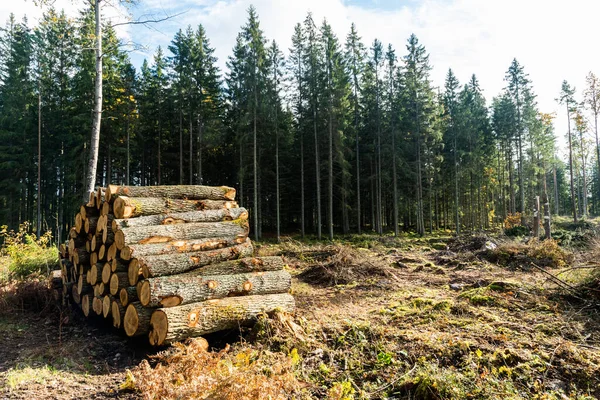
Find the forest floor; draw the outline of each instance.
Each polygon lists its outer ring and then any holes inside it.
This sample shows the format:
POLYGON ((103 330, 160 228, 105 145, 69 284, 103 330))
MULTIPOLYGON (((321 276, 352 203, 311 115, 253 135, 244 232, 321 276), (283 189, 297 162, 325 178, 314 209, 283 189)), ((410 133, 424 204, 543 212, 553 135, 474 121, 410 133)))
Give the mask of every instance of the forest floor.
POLYGON ((494 236, 453 239, 447 232, 429 238, 356 236, 328 245, 286 239, 282 244, 258 243, 258 255, 283 254, 294 277, 292 287, 297 303, 296 316, 278 314, 273 318, 261 318, 254 327, 208 336, 209 352, 198 351, 195 342, 158 350, 125 338, 100 320, 91 323, 75 312, 69 312, 52 305, 31 307, 31 294, 27 299, 28 311, 12 306, 11 313, 2 301, 17 290, 28 292, 17 284, 4 284, 0 289, 0 399, 206 398, 211 399, 313 398, 350 399, 356 398, 435 399, 489 398, 588 399, 600 398, 600 286, 583 289, 577 285, 589 281, 589 269, 571 269, 573 264, 584 265, 600 253, 593 249, 576 251, 574 256, 551 247, 522 243, 494 236), (544 270, 560 277, 558 282, 544 270))

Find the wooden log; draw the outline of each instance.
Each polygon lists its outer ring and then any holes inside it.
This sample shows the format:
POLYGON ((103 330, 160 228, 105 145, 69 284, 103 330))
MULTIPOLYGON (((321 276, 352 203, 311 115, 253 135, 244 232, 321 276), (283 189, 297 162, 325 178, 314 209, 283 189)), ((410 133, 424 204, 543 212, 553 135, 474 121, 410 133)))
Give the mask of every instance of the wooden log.
POLYGON ((68 248, 67 250, 67 246, 63 243, 62 242, 59 246, 59 251, 61 258, 65 258, 67 254, 68 248))
POLYGON ((94 286, 94 295, 100 297, 104 296, 104 295, 108 294, 108 291, 109 285, 105 285, 104 283, 100 282, 94 286))
POLYGON ((85 220, 89 217, 98 217, 99 215, 98 209, 94 206, 92 207, 86 205, 82 205, 80 208, 80 214, 83 220, 85 220))
POLYGON ((97 253, 98 255, 98 260, 105 261, 107 261, 107 254, 106 247, 103 243, 103 245, 101 245, 97 253))
MULTIPOLYGON (((251 242, 248 238, 245 243, 226 248, 202 252, 180 253, 161 255, 153 255, 133 259, 138 261, 139 265, 142 269, 142 273, 145 278, 183 273, 211 263, 247 257, 252 255, 253 251, 253 247, 251 242)), ((137 281, 133 282, 132 278, 137 272, 137 270, 132 271, 132 267, 130 262, 130 279, 129 283, 133 286, 137 281)))
POLYGON ((111 275, 113 271, 112 272, 112 268, 111 263, 106 263, 105 262, 102 268, 101 282, 105 284, 109 284, 111 275))
POLYGON ((182 240, 177 240, 164 243, 138 244, 132 244, 128 246, 124 246, 119 256, 124 260, 129 260, 134 257, 138 257, 152 255, 179 253, 198 251, 205 251, 228 247, 246 242, 246 237, 237 237, 235 238, 213 238, 182 240))
POLYGON ((102 314, 104 318, 109 318, 111 315, 112 307, 112 303, 115 299, 113 296, 109 295, 105 295, 102 300, 102 314))
POLYGON ((79 232, 77 231, 76 227, 71 227, 69 230, 68 237, 71 239, 75 239, 81 236, 79 232))
POLYGON ((112 228, 113 227, 106 227, 103 229, 102 236, 102 241, 104 245, 108 247, 109 246, 114 242, 114 232, 112 228))
POLYGON ((84 227, 84 232, 87 234, 95 234, 98 222, 99 217, 90 217, 86 219, 85 218, 84 227))
POLYGON ((113 326, 116 328, 121 328, 125 313, 125 308, 123 305, 119 304, 119 301, 115 300, 111 302, 111 313, 113 322, 113 326))
POLYGON ((86 241, 85 245, 85 249, 89 254, 92 250, 91 249, 91 241, 86 241))
POLYGON ((81 303, 81 297, 77 290, 76 291, 76 287, 75 290, 72 290, 71 295, 73 300, 75 304, 80 305, 81 303))
POLYGON ((129 266, 127 268, 127 277, 129 280, 129 285, 134 286, 137 284, 139 279, 144 276, 144 271, 138 259, 135 258, 129 262, 129 266))
POLYGON ((178 199, 200 199, 223 200, 234 200, 236 192, 234 188, 223 186, 217 187, 194 185, 162 186, 122 186, 108 185, 106 191, 105 198, 110 202, 119 196, 140 197, 160 197, 178 199))
POLYGON ((110 268, 111 272, 127 272, 129 269, 129 261, 125 261, 119 258, 114 258, 110 263, 110 268))
POLYGON ((142 335, 148 333, 150 328, 150 319, 153 309, 149 308, 143 307, 140 302, 131 302, 126 308, 123 323, 125 333, 130 337, 142 335))
POLYGON ((107 261, 111 261, 116 258, 117 258, 118 251, 117 247, 115 243, 112 243, 109 247, 107 253, 107 261))
POLYGON ((121 229, 129 227, 141 226, 168 225, 182 223, 205 222, 213 222, 226 221, 240 219, 248 219, 248 211, 244 208, 222 208, 218 209, 214 209, 176 213, 166 213, 153 215, 141 216, 136 218, 122 219, 115 219, 115 227, 121 229))
POLYGON ((83 220, 80 213, 77 213, 75 217, 75 228, 76 232, 80 234, 85 232, 82 231, 83 227, 83 220))
POLYGON ((202 276, 211 275, 228 275, 266 271, 276 271, 284 269, 284 263, 282 257, 278 256, 269 256, 267 257, 250 257, 239 259, 209 264, 189 272, 191 274, 202 276))
POLYGON ((87 204, 85 205, 88 207, 96 207, 96 193, 94 192, 90 192, 89 196, 89 200, 87 204))
POLYGON ((106 216, 104 215, 100 215, 98 221, 96 229, 96 234, 100 234, 105 228, 106 221, 105 220, 106 216))
POLYGON ((119 298, 121 305, 126 306, 131 302, 138 301, 138 298, 136 286, 128 286, 130 287, 125 287, 120 289, 119 294, 119 298))
POLYGON ((96 315, 102 315, 103 301, 103 297, 99 297, 97 296, 93 298, 92 303, 92 308, 96 315))
POLYGON ((112 274, 110 279, 109 286, 109 291, 111 295, 116 296, 121 288, 129 286, 128 273, 126 272, 117 272, 112 274))
POLYGON ((129 218, 167 213, 178 213, 205 210, 210 210, 226 208, 238 208, 237 203, 233 201, 217 200, 195 200, 147 197, 135 197, 119 196, 114 201, 113 214, 118 219, 129 218))
POLYGON ((97 252, 91 252, 90 255, 89 260, 89 264, 93 265, 95 264, 99 261, 98 254, 97 252))
POLYGON ((87 317, 89 317, 91 308, 92 308, 92 304, 93 296, 90 294, 86 294, 81 297, 81 303, 83 314, 87 317))
POLYGON ((100 210, 101 215, 106 216, 112 211, 111 208, 110 204, 107 202, 103 202, 101 208, 101 212, 100 210))
POLYGON ((195 337, 222 330, 235 328, 242 324, 254 321, 259 314, 273 312, 277 310, 292 312, 295 307, 294 298, 288 294, 263 295, 236 297, 212 300, 175 307, 158 309, 153 312, 150 323, 149 341, 153 345, 160 345, 167 344, 190 337, 195 337))
POLYGON ((190 273, 157 277, 142 281, 138 295, 142 306, 159 307, 171 307, 213 299, 235 296, 283 293, 289 292, 291 285, 291 275, 285 270, 257 272, 229 275, 218 275, 200 276, 190 273))
POLYGON ((148 226, 134 227, 115 231, 115 242, 118 250, 122 250, 124 246, 134 244, 142 244, 165 243, 173 241, 221 237, 230 238, 247 237, 249 232, 248 220, 236 220, 230 221, 203 223, 194 223, 171 225, 148 226))
POLYGON ((86 274, 82 274, 78 276, 77 286, 77 290, 78 295, 82 295, 93 291, 93 286, 86 282, 86 274))
POLYGON ((99 211, 100 210, 102 205, 105 201, 106 196, 105 195, 105 188, 99 187, 98 187, 96 191, 95 202, 96 207, 99 211))
POLYGON ((103 268, 102 264, 95 264, 91 266, 90 270, 87 275, 88 277, 88 282, 92 285, 96 285, 97 283, 102 281, 102 268, 103 268))
POLYGON ((75 248, 75 249, 73 253, 73 263, 76 265, 90 265, 90 254, 86 249, 80 248, 75 248))

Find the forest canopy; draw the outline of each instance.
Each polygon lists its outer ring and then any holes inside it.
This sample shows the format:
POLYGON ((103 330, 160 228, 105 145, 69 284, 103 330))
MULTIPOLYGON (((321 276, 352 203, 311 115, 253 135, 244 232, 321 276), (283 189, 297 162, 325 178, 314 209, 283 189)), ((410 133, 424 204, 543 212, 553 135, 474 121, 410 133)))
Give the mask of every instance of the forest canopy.
MULTIPOLYGON (((208 33, 201 25, 179 29, 166 49, 160 48, 136 70, 111 25, 104 25, 103 85, 104 89, 97 185, 118 184, 145 185, 170 184, 228 185, 238 189, 238 204, 249 209, 255 238, 281 232, 332 238, 334 233, 414 231, 420 235, 439 229, 472 231, 498 225, 515 213, 531 215, 535 196, 547 197, 553 214, 569 214, 576 218, 600 213, 599 154, 597 134, 598 96, 600 92, 596 76, 590 73, 581 99, 567 82, 557 82, 557 100, 568 113, 568 128, 569 160, 558 158, 553 116, 538 109, 533 83, 518 59, 507 60, 504 90, 486 100, 475 73, 467 82, 460 82, 450 68, 443 87, 434 87, 430 77, 432 67, 427 49, 414 34, 407 38, 405 47, 397 49, 378 40, 365 44, 354 24, 345 37, 337 37, 328 21, 315 21, 310 13, 295 25, 290 49, 285 50, 264 35, 257 10, 250 6, 246 22, 240 29, 223 71, 219 67, 208 33)), ((35 221, 38 203, 41 209, 40 225, 61 241, 81 200, 85 183, 94 94, 94 10, 83 11, 75 20, 56 10, 48 9, 36 27, 10 17, 0 32, 0 224, 14 229, 23 221, 35 221)))

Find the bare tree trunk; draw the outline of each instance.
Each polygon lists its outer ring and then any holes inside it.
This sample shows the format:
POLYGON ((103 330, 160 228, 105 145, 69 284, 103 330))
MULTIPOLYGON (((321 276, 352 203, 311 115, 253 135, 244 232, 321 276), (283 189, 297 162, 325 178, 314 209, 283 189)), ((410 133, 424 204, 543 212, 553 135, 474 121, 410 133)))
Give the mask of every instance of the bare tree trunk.
POLYGON ((320 171, 319 155, 318 146, 317 124, 316 117, 317 119, 316 105, 314 103, 317 99, 313 99, 313 131, 314 135, 315 147, 316 188, 317 215, 317 237, 320 241, 322 236, 321 201, 320 171))
POLYGON ((96 176, 98 160, 100 133, 101 123, 103 91, 102 87, 103 61, 102 40, 101 17, 101 0, 95 0, 94 6, 95 12, 95 37, 96 41, 95 52, 95 56, 96 72, 94 84, 95 91, 93 115, 91 138, 89 157, 85 185, 85 189, 83 195, 84 202, 88 202, 90 193, 93 192, 96 182, 96 176))
POLYGON ((587 190, 587 183, 586 168, 585 151, 583 137, 583 133, 584 132, 580 131, 580 143, 581 149, 582 171, 582 180, 583 178, 582 187, 582 204, 583 210, 582 215, 583 219, 588 217, 588 213, 587 190))
POLYGON ((191 186, 194 182, 193 181, 193 122, 191 110, 190 109, 189 131, 189 183, 191 186))
POLYGON ((333 241, 333 131, 332 112, 333 114, 332 105, 332 100, 330 94, 329 115, 329 158, 328 185, 328 221, 329 239, 333 241))
POLYGON ((253 173, 254 183, 253 204, 254 226, 254 239, 258 240, 260 236, 259 228, 258 201, 258 174, 257 151, 257 103, 258 101, 256 77, 256 72, 255 70, 254 83, 254 93, 253 116, 253 173))
POLYGON ((572 204, 573 221, 577 224, 577 216, 576 201, 574 185, 573 168, 573 161, 572 142, 572 138, 570 126, 570 116, 569 103, 567 99, 567 106, 568 128, 568 132, 569 154, 570 181, 571 198, 572 204))
POLYGON ((179 184, 183 184, 183 174, 184 176, 183 169, 183 129, 182 125, 183 123, 183 119, 182 104, 180 104, 179 117, 179 147, 180 152, 179 157, 179 174, 180 172, 179 180, 179 184))
POLYGON ((198 113, 198 122, 197 120, 198 128, 198 138, 197 151, 198 173, 197 184, 201 185, 203 184, 202 169, 202 142, 203 128, 203 124, 200 113, 198 113))
POLYGON ((540 201, 539 196, 535 196, 534 200, 533 231, 533 237, 535 238, 539 238, 540 214, 540 201))
POLYGON ((37 177, 37 199, 36 203, 37 207, 36 229, 37 233, 37 237, 40 238, 41 234, 41 139, 42 117, 42 106, 41 78, 38 81, 38 138, 37 177))

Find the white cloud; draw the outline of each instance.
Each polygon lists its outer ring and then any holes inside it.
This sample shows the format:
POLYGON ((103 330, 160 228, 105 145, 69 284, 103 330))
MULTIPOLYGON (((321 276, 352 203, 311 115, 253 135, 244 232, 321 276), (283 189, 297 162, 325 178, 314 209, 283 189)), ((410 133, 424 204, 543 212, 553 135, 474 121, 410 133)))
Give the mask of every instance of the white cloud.
MULTIPOLYGON (((259 14, 262 28, 268 38, 277 40, 284 51, 289 48, 294 25, 304 19, 308 11, 312 12, 318 25, 325 16, 343 42, 351 22, 355 23, 367 46, 377 37, 386 45, 391 42, 398 56, 404 55, 406 39, 414 32, 430 53, 433 67, 432 76, 434 84, 442 87, 447 70, 451 67, 462 82, 466 82, 474 72, 477 76, 489 102, 505 85, 503 77, 513 58, 517 58, 532 80, 541 111, 550 112, 561 111, 554 100, 558 95, 562 80, 566 79, 581 92, 587 72, 600 66, 600 53, 594 50, 596 18, 600 10, 600 2, 585 0, 560 1, 556 0, 428 0, 401 3, 393 9, 387 1, 385 9, 380 7, 381 2, 370 0, 355 1, 351 4, 344 0, 314 0, 292 1, 264 0, 144 0, 131 10, 134 16, 152 13, 159 15, 172 14, 187 10, 183 15, 148 28, 140 26, 130 27, 119 32, 150 48, 145 56, 150 56, 158 44, 166 48, 176 31, 190 24, 195 28, 200 22, 204 25, 223 69, 241 26, 245 23, 247 8, 253 3, 259 14), (371 2, 365 6, 358 5, 371 2)), ((27 13, 33 23, 40 13, 30 1, 24 1, 0 2, 0 20, 6 20, 10 11, 20 14, 27 13)), ((566 116, 559 112, 556 122, 556 133, 562 138, 566 125, 566 116)), ((57 7, 75 8, 69 0, 57 0, 57 7)), ((142 58, 134 54, 134 62, 139 65, 142 58)))

